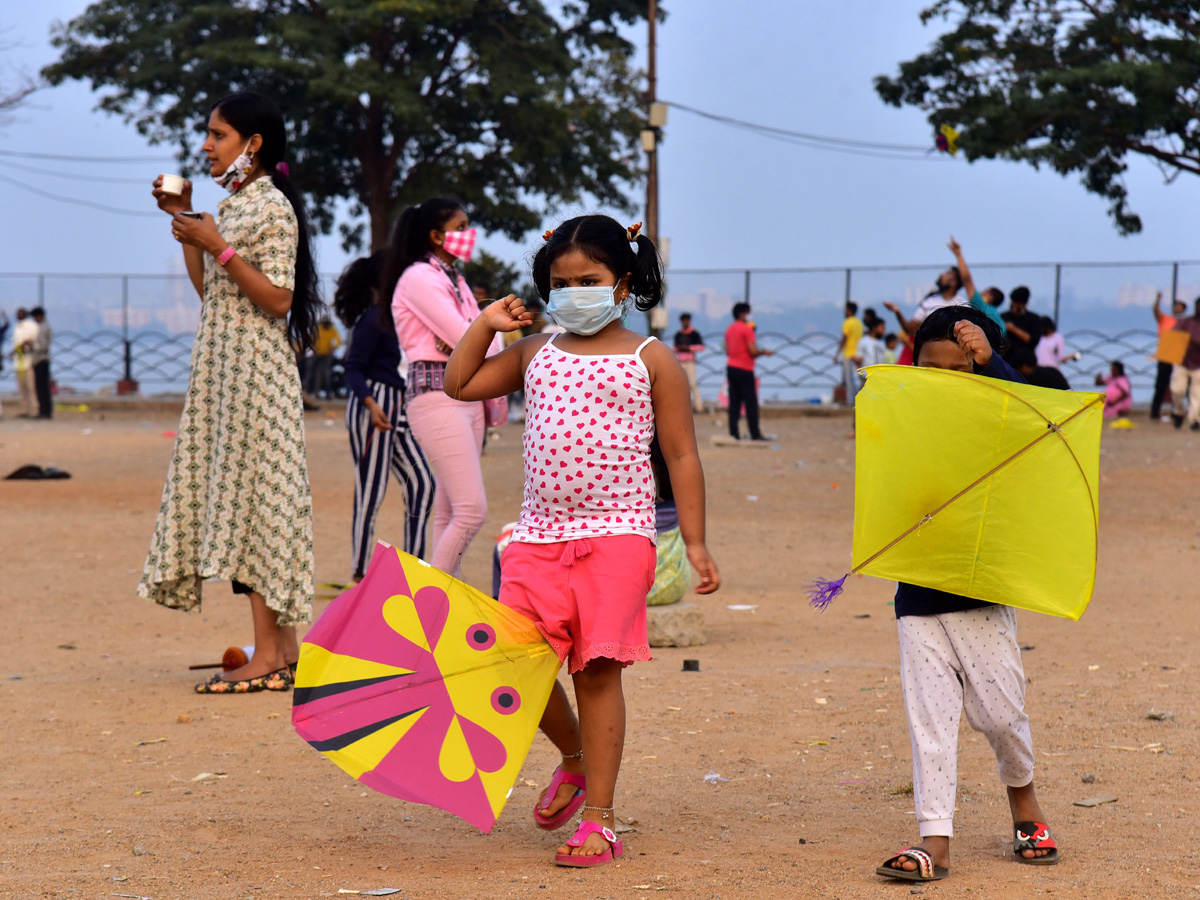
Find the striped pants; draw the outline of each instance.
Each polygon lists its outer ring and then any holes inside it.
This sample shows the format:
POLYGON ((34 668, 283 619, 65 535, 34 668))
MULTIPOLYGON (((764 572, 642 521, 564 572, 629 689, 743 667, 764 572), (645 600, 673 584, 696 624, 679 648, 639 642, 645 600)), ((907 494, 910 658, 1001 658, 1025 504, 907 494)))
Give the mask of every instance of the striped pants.
POLYGON ((405 492, 406 523, 403 544, 403 551, 425 559, 427 526, 433 505, 435 483, 430 467, 410 430, 405 410, 403 389, 368 381, 371 393, 394 427, 391 431, 378 431, 371 423, 370 411, 352 393, 347 403, 346 420, 352 454, 357 465, 353 510, 352 551, 354 574, 364 573, 374 545, 373 537, 377 514, 387 491, 389 470, 396 475, 405 492))

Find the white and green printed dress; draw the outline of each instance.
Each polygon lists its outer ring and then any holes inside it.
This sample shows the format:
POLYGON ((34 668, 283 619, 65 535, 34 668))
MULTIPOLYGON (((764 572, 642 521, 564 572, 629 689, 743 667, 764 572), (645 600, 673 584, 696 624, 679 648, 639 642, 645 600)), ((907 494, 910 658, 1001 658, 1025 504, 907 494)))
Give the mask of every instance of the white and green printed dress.
MULTIPOLYGON (((252 304, 217 260, 206 255, 201 319, 193 348, 187 396, 139 593, 163 605, 188 610, 200 607, 203 579, 214 578, 237 581, 262 595, 282 626, 311 622, 314 594, 311 493, 306 464, 301 385, 285 319, 276 319, 252 304)), ((219 204, 218 228, 243 259, 267 276, 275 286, 293 289, 298 235, 297 221, 289 200, 265 177, 259 177, 219 204)))

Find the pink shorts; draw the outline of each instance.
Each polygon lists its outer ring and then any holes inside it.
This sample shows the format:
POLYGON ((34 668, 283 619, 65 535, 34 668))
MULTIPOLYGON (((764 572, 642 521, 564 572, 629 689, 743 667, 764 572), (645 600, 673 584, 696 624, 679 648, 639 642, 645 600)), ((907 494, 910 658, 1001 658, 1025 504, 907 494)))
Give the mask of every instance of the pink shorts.
POLYGON ((499 602, 532 620, 562 661, 566 661, 571 675, 583 669, 594 658, 611 658, 628 665, 635 661, 652 659, 647 637, 646 598, 654 582, 657 553, 652 542, 641 535, 618 535, 544 544, 511 542, 502 556, 499 602))

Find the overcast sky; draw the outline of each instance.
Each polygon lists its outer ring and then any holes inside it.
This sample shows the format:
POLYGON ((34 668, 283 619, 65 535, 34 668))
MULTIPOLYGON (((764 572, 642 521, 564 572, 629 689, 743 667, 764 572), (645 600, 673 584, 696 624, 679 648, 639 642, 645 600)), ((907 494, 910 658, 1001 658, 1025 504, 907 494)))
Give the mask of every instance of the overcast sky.
MULTIPOLYGON (((1127 239, 1116 235, 1101 200, 1086 193, 1077 180, 1011 163, 967 163, 942 157, 900 161, 818 151, 771 140, 672 110, 660 156, 662 233, 671 237, 673 267, 868 265, 941 261, 952 231, 973 261, 1146 260, 1198 258, 1192 235, 1197 179, 1185 174, 1169 187, 1150 164, 1135 160, 1128 178, 1133 207, 1143 217, 1144 233, 1127 239)), ((938 27, 922 28, 917 17, 923 0, 760 0, 750 5, 719 0, 676 0, 659 35, 659 95, 665 99, 750 121, 841 137, 897 143, 930 143, 932 136, 919 110, 886 108, 873 91, 872 79, 925 48, 938 27)), ((125 216, 52 200, 0 180, 0 271, 162 273, 181 266, 165 218, 125 216)), ((82 155, 170 156, 164 148, 152 148, 122 120, 93 110, 96 100, 88 85, 76 83, 41 91, 0 132, 0 149, 82 155)), ((48 191, 127 210, 154 210, 147 185, 168 163, 106 165, 35 161, 5 159, 4 176, 48 191), (143 179, 145 184, 73 180, 26 169, 117 179, 143 179)), ((48 37, 52 21, 77 16, 87 5, 81 0, 43 0, 35 4, 6 3, 0 21, 13 48, 3 54, 4 63, 33 73, 55 58, 48 37)), ((322 271, 338 271, 347 260, 334 237, 320 240, 317 260, 322 271)), ((519 259, 527 246, 485 236, 482 246, 510 259, 519 259)), ((222 193, 210 181, 197 190, 197 207, 213 210, 222 193)))

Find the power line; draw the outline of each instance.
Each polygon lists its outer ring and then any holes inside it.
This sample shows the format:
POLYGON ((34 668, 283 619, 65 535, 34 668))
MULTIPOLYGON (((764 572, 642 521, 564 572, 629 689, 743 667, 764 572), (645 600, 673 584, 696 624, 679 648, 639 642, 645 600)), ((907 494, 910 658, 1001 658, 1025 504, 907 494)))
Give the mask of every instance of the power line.
POLYGON ((92 182, 145 185, 149 186, 151 182, 145 178, 126 178, 106 176, 95 176, 86 174, 61 172, 23 165, 12 162, 0 163, 4 169, 14 169, 36 174, 59 178, 92 182))
POLYGON ((776 140, 822 150, 883 158, 912 160, 935 159, 939 157, 931 156, 934 146, 884 143, 832 137, 756 123, 706 111, 671 101, 663 101, 669 106, 723 124, 776 140))
POLYGON ((0 156, 5 156, 34 159, 71 162, 106 163, 137 163, 160 162, 178 162, 174 157, 131 157, 109 156, 83 156, 0 150, 0 156))
POLYGON ((93 208, 108 212, 137 217, 148 216, 157 216, 161 213, 146 211, 136 211, 113 207, 80 198, 69 197, 52 193, 0 174, 0 180, 36 194, 47 198, 59 201, 93 208))

